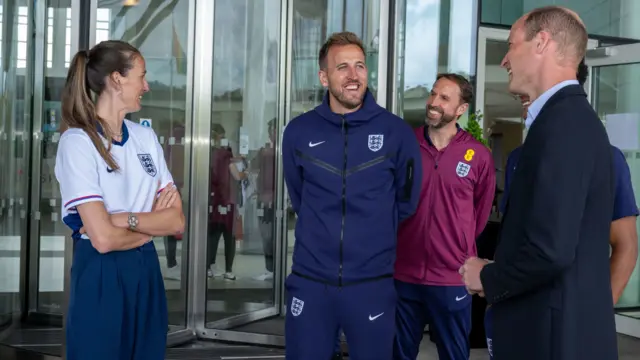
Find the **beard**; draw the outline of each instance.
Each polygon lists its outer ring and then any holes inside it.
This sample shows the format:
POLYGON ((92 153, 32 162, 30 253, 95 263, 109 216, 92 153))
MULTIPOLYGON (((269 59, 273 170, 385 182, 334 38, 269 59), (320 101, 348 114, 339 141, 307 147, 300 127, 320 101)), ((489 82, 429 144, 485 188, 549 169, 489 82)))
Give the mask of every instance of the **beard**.
POLYGON ((331 94, 341 105, 347 109, 352 110, 358 107, 362 104, 366 89, 361 83, 352 81, 345 84, 344 86, 348 86, 350 84, 357 84, 361 87, 355 92, 345 90, 342 85, 338 86, 333 86, 330 82, 328 87, 331 94))
POLYGON ((445 114, 443 109, 439 107, 435 106, 430 106, 430 104, 427 108, 427 112, 425 122, 428 126, 433 128, 438 129, 442 128, 456 119, 456 116, 452 114, 445 114), (436 118, 431 118, 429 112, 430 111, 434 111, 439 112, 440 116, 436 118))

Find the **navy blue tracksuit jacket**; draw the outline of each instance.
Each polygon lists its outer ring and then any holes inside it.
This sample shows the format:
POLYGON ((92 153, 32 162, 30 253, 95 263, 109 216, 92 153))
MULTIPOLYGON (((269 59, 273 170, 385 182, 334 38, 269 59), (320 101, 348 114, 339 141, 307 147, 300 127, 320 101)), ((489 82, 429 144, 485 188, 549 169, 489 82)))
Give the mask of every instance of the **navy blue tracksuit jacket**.
POLYGON ((331 112, 326 94, 322 105, 292 120, 285 128, 283 142, 283 159, 284 175, 292 205, 298 216, 295 232, 295 241, 292 272, 330 284, 341 285, 393 274, 398 223, 414 213, 419 198, 422 171, 419 148, 412 130, 404 121, 378 105, 371 93, 367 90, 361 110, 342 115, 331 112))

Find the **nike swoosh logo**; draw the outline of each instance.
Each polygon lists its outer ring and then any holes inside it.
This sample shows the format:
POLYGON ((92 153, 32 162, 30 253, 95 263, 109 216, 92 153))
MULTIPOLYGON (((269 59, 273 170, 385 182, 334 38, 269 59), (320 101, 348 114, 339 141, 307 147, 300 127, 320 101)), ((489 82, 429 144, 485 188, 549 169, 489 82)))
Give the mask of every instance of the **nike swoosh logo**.
POLYGON ((373 321, 378 318, 384 314, 384 312, 383 312, 375 316, 373 316, 369 315, 369 320, 372 321, 373 321))
POLYGON ((326 141, 320 141, 322 142, 315 143, 309 142, 309 147, 314 147, 324 143, 326 141))
POLYGON ((468 296, 466 295, 465 295, 461 297, 456 296, 456 301, 460 301, 466 298, 468 296))

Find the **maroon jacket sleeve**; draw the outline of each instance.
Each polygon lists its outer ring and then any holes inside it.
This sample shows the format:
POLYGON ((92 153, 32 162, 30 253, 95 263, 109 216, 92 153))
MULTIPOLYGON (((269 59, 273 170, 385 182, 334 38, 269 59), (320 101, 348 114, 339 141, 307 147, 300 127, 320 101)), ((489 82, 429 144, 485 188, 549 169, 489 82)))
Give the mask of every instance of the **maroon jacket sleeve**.
POLYGON ((475 185, 474 192, 474 205, 476 217, 476 221, 475 238, 477 239, 484 229, 488 220, 492 207, 495 194, 496 181, 495 168, 493 159, 490 152, 486 151, 485 160, 479 174, 478 181, 475 185))

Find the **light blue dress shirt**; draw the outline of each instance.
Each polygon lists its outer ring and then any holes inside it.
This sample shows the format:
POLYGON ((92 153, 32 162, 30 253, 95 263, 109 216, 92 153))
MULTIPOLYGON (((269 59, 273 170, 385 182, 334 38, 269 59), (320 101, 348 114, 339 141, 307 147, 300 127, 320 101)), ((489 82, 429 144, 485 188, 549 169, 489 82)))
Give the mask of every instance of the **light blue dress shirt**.
POLYGON ((559 83, 547 90, 529 105, 527 112, 527 117, 525 120, 525 124, 528 130, 534 121, 543 107, 549 99, 556 93, 563 88, 570 85, 579 85, 578 80, 567 80, 559 83))

